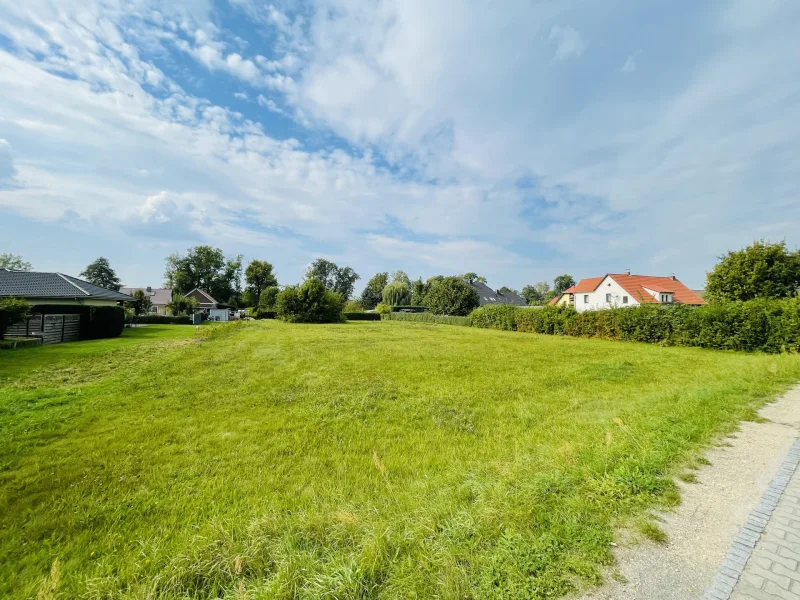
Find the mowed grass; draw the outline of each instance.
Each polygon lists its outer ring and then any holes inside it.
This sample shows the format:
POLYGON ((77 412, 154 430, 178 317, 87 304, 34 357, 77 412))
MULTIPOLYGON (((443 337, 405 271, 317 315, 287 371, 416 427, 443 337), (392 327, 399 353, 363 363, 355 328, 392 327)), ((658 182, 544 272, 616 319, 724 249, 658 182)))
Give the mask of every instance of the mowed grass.
POLYGON ((121 338, 0 353, 0 596, 12 598, 162 599, 359 598, 555 598, 573 589, 599 583, 602 567, 611 563, 615 529, 626 525, 647 531, 646 509, 678 501, 673 478, 696 459, 703 448, 800 377, 798 356, 749 355, 408 323, 360 322, 329 326, 255 322, 206 327, 154 326, 126 331, 121 338))

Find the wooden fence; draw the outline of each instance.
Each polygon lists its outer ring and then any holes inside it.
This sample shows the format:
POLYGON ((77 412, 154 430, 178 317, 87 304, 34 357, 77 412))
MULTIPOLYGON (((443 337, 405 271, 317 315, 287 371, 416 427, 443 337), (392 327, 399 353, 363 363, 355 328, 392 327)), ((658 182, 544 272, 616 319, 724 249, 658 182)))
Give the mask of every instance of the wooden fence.
POLYGON ((37 314, 22 322, 17 323, 9 327, 6 332, 6 336, 29 337, 41 337, 43 344, 49 344, 79 340, 81 314, 49 314, 45 315, 37 314))

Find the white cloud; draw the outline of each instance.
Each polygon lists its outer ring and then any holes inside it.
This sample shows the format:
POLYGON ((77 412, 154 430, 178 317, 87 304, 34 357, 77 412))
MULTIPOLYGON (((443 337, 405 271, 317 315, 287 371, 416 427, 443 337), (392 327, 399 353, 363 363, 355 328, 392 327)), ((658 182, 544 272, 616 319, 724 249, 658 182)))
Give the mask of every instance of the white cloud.
POLYGON ((277 114, 285 114, 284 112, 273 100, 262 95, 258 95, 258 104, 277 114))
POLYGON ((245 92, 236 92, 235 94, 234 92, 234 97, 241 100, 248 100, 249 98, 248 94, 245 92))
POLYGON ((11 147, 7 140, 0 138, 0 189, 11 184, 16 172, 11 151, 11 147))
POLYGON ((637 67, 637 54, 633 54, 628 56, 626 60, 621 69, 622 72, 627 73, 631 73, 636 71, 637 67))
POLYGON ((555 59, 560 60, 566 59, 572 57, 578 57, 582 55, 587 45, 586 41, 582 37, 580 33, 571 26, 559 26, 557 25, 552 27, 548 39, 549 42, 554 42, 556 46, 555 59))

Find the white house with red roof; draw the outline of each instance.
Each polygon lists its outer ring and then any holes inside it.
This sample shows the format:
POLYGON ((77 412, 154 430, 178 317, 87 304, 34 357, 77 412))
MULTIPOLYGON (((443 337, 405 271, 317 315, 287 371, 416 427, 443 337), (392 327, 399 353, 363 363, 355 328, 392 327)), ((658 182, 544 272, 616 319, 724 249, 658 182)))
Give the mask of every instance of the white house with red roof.
POLYGON ((618 307, 635 306, 643 304, 655 304, 670 305, 678 303, 693 305, 701 305, 707 303, 673 275, 667 277, 655 276, 633 275, 628 271, 622 274, 607 274, 603 276, 583 279, 575 285, 565 290, 562 295, 551 300, 550 305, 570 305, 580 312, 591 310, 600 310, 618 307))

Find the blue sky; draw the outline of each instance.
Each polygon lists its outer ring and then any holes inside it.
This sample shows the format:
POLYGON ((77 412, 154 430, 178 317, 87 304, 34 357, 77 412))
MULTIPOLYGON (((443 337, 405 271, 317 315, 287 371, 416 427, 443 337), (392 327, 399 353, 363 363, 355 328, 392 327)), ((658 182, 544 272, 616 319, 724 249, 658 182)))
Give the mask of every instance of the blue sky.
POLYGON ((319 255, 355 268, 364 281, 377 270, 403 269, 413 277, 478 271, 493 285, 519 287, 569 271, 577 278, 628 269, 645 274, 675 274, 698 288, 718 255, 762 237, 800 245, 800 3, 784 0, 638 2, 633 0, 537 2, 521 1, 332 0, 280 2, 249 0, 82 0, 0 3, 0 251, 21 254, 37 268, 76 274, 99 254, 108 257, 126 285, 160 285, 166 255, 203 242, 219 246, 228 254, 272 261, 283 284, 300 281, 305 266, 319 255))

